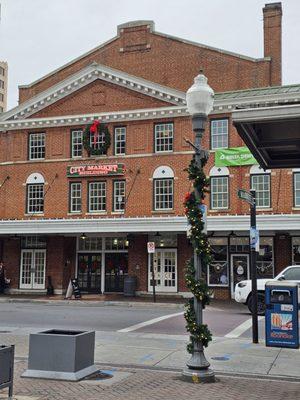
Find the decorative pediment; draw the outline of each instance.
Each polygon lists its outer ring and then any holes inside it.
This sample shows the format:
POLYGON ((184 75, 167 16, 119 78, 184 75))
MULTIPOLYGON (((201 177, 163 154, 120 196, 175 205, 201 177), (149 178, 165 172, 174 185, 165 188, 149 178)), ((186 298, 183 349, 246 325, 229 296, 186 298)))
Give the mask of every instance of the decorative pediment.
POLYGON ((173 105, 182 106, 186 104, 185 97, 185 93, 174 89, 157 84, 112 68, 102 65, 93 62, 90 66, 88 66, 77 73, 55 85, 2 115, 1 114, 0 121, 15 120, 23 120, 54 103, 66 97, 98 79, 123 87, 150 97, 158 99, 173 105))

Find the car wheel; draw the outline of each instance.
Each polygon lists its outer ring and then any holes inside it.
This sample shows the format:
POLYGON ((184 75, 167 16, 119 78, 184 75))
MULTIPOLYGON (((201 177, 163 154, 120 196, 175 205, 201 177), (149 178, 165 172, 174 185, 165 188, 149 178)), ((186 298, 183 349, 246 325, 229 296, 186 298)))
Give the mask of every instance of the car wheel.
MULTIPOLYGON (((257 300, 257 314, 260 315, 264 315, 265 313, 266 306, 265 305, 265 298, 264 294, 260 293, 258 293, 257 300)), ((251 313, 253 312, 252 301, 252 296, 250 296, 247 303, 248 308, 251 313)))

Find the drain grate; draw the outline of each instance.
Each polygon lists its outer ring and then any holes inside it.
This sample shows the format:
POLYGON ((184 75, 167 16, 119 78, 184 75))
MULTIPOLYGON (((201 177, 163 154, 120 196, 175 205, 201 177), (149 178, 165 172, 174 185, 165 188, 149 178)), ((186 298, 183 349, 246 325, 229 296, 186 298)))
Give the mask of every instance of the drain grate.
POLYGON ((214 356, 216 357, 211 357, 211 359, 219 361, 228 361, 230 358, 227 356, 214 356))
POLYGON ((84 380, 95 381, 100 381, 109 379, 113 377, 113 375, 108 373, 103 372, 100 370, 99 370, 94 373, 84 378, 84 380))
POLYGON ((10 333, 13 331, 1 330, 0 329, 0 334, 5 333, 10 333))

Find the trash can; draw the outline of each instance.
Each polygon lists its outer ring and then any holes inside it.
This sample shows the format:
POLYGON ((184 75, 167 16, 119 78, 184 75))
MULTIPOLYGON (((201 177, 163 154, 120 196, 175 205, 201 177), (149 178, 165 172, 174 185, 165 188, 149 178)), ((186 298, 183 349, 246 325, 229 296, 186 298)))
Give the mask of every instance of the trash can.
POLYGON ((265 293, 266 309, 265 317, 266 337, 266 346, 294 348, 299 348, 299 333, 298 310, 298 284, 293 282, 276 282, 272 281, 266 283, 265 293))
POLYGON ((13 384, 14 362, 14 345, 9 346, 1 345, 0 346, 0 390, 6 388, 10 389, 9 390, 9 398, 12 398, 13 394, 13 384))
POLYGON ((136 276, 126 276, 124 279, 124 296, 130 296, 132 297, 136 295, 135 291, 136 293, 137 280, 136 276))

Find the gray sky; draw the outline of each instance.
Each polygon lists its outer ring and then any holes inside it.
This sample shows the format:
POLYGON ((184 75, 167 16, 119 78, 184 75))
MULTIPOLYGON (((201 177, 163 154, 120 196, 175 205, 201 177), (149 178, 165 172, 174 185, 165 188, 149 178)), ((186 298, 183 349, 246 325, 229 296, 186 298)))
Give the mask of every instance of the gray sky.
MULTIPOLYGON (((18 94, 17 85, 30 83, 116 35, 117 25, 131 20, 144 19, 151 19, 155 21, 155 30, 216 47, 254 57, 263 57, 263 29, 262 8, 264 4, 272 1, 260 0, 112 0, 0 0, 2 11, 0 27, 0 59, 9 62, 9 93, 8 104, 10 108, 17 104, 18 94)), ((300 0, 282 0, 283 10, 283 84, 300 83, 300 0)))

